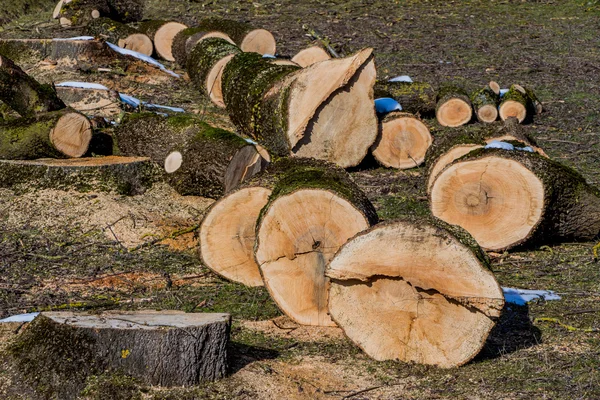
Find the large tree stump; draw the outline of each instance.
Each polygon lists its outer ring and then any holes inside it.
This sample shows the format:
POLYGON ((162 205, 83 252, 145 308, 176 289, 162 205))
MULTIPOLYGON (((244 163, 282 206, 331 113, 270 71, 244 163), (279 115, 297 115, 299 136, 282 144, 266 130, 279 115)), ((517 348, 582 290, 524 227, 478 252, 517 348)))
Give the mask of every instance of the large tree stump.
POLYGON ((592 240, 600 231, 600 202, 598 190, 590 186, 579 173, 561 164, 535 153, 515 150, 481 149, 472 152, 446 167, 434 181, 431 190, 430 203, 433 214, 449 223, 458 225, 469 231, 481 246, 488 250, 501 251, 523 244, 536 244, 563 241, 592 240))
POLYGON ((0 125, 0 159, 32 159, 48 157, 54 158, 81 157, 87 152, 92 135, 91 123, 86 116, 68 108, 62 110, 38 114, 32 117, 13 120, 0 125))
POLYGON ((18 113, 25 117, 30 117, 37 113, 40 113, 59 110, 66 107, 57 95, 53 86, 41 84, 27 74, 9 58, 0 55, 0 99, 18 113))
POLYGON ((156 54, 163 59, 169 61, 175 61, 172 52, 173 38, 181 31, 189 27, 179 22, 158 20, 153 20, 140 23, 138 28, 140 32, 144 33, 153 41, 156 54))
POLYGON ((476 91, 471 94, 471 101, 477 118, 480 122, 489 123, 494 122, 498 117, 498 110, 499 94, 494 91, 491 87, 488 86, 476 91))
POLYGON ((122 155, 135 156, 146 156, 165 168, 167 175, 167 182, 183 195, 195 195, 212 198, 218 198, 244 180, 261 171, 266 163, 264 150, 231 132, 208 125, 199 116, 188 114, 181 114, 165 117, 152 113, 135 113, 127 115, 119 126, 114 129, 117 146, 122 155))
POLYGON ((377 135, 377 121, 373 104, 373 86, 375 78, 375 69, 371 49, 366 49, 350 57, 323 61, 300 70, 296 67, 273 64, 254 53, 242 53, 235 56, 228 62, 223 73, 222 86, 226 107, 232 121, 240 131, 265 146, 271 153, 283 156, 293 155, 327 160, 344 167, 356 166, 362 161, 377 135))
POLYGON ((423 163, 427 150, 432 143, 433 139, 427 127, 419 118, 412 114, 401 112, 393 112, 384 116, 380 122, 379 133, 378 137, 371 149, 372 154, 378 162, 387 167, 402 169, 408 169, 417 167, 423 163))
POLYGON ((146 35, 126 25, 108 18, 99 18, 90 22, 84 29, 85 34, 106 40, 123 48, 131 50, 150 56, 153 54, 154 47, 151 39, 146 35))
POLYGON ((285 314, 300 324, 330 326, 335 325, 327 312, 329 281, 324 274, 326 266, 339 247, 354 235, 377 222, 377 215, 373 206, 344 170, 336 166, 323 167, 320 163, 311 168, 303 167, 296 170, 292 169, 277 182, 267 204, 261 212, 257 225, 255 256, 266 286, 273 299, 285 314))
POLYGON ((402 106, 402 110, 411 113, 419 115, 422 117, 432 117, 435 113, 437 98, 437 93, 434 87, 428 83, 418 82, 408 83, 410 82, 394 82, 378 81, 374 88, 375 98, 382 98, 387 97, 392 98, 397 101, 402 106))
POLYGON ((442 85, 437 94, 436 113, 436 117, 441 126, 456 127, 466 124, 472 120, 472 106, 468 95, 465 90, 455 85, 449 84, 442 85))
POLYGON ((401 220, 380 224, 355 236, 342 246, 328 266, 326 274, 331 280, 329 295, 329 308, 332 318, 344 331, 349 338, 376 360, 398 360, 434 365, 447 368, 463 365, 479 353, 503 308, 504 300, 502 290, 490 271, 487 258, 470 236, 464 231, 432 219, 433 220, 401 220))
POLYGON ((309 66, 317 62, 327 60, 332 58, 329 53, 320 46, 316 45, 317 46, 312 46, 302 50, 295 55, 291 60, 295 63, 304 68, 309 66))
POLYGON ((163 172, 152 162, 148 158, 107 156, 109 157, 98 157, 71 159, 6 160, 0 160, 0 187, 11 188, 20 192, 45 188, 64 190, 115 192, 124 195, 141 195, 155 183, 163 179, 163 172))
POLYGON ((218 274, 230 280, 250 286, 264 286, 263 280, 254 256, 254 247, 256 235, 256 223, 261 210, 267 203, 272 190, 281 177, 293 170, 298 172, 304 169, 309 173, 317 166, 327 167, 328 164, 313 159, 293 158, 287 157, 278 160, 268 165, 265 170, 249 179, 232 192, 227 193, 210 207, 202 221, 199 230, 199 255, 205 265, 218 274))
POLYGON ((134 377, 149 385, 172 386, 190 386, 221 378, 225 375, 227 367, 226 347, 229 339, 230 325, 230 315, 211 313, 186 313, 175 311, 138 311, 134 312, 108 312, 97 314, 62 312, 50 312, 39 315, 9 347, 8 351, 15 360, 16 368, 29 380, 53 384, 52 376, 71 388, 71 393, 59 393, 59 398, 76 398, 87 377, 109 371, 119 371, 134 377))

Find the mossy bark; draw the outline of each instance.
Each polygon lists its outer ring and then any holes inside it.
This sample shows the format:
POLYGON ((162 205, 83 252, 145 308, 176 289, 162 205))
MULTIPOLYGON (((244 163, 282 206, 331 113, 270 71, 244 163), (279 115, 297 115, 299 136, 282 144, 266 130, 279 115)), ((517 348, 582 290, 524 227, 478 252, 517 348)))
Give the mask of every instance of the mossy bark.
POLYGON ((498 105, 499 99, 499 95, 495 93, 492 89, 486 86, 486 87, 478 90, 472 93, 470 97, 476 115, 478 119, 482 122, 490 122, 488 121, 481 121, 479 114, 479 109, 485 106, 492 106, 496 109, 498 105))
POLYGON ((41 158, 66 158, 66 156, 53 145, 50 138, 51 133, 60 118, 69 113, 74 113, 77 111, 67 108, 62 110, 38 114, 32 117, 22 118, 4 123, 0 127, 0 159, 13 160, 27 160, 41 158))
POLYGON ((30 117, 37 113, 41 113, 63 109, 67 106, 59 99, 53 86, 45 84, 41 84, 27 74, 11 60, 3 56, 0 56, 0 99, 24 117, 30 117))
POLYGON ((75 190, 81 192, 97 191, 117 193, 123 195, 141 195, 155 183, 163 180, 163 171, 154 163, 147 158, 137 158, 108 156, 110 157, 101 157, 61 160, 50 159, 30 161, 0 160, 0 187, 10 188, 20 193, 49 188, 61 190, 75 190))
POLYGON ((83 30, 84 34, 105 39, 110 42, 118 45, 120 39, 124 39, 133 34, 140 33, 139 31, 129 26, 109 18, 103 18, 105 17, 92 20, 83 30))
POLYGON ((232 20, 217 18, 207 18, 202 20, 196 25, 195 29, 199 29, 199 31, 218 31, 226 34, 239 46, 243 41, 245 37, 250 31, 254 30, 253 26, 249 24, 232 20))
POLYGON ((538 98, 535 93, 531 88, 527 87, 522 87, 525 89, 527 97, 528 97, 528 107, 529 107, 528 111, 532 114, 538 114, 542 113, 543 109, 542 103, 541 102, 538 98))
POLYGON ((409 82, 392 82, 378 81, 375 85, 374 90, 375 98, 389 97, 395 99, 402 106, 402 110, 414 114, 418 114, 422 117, 430 117, 434 116, 435 112, 437 97, 437 93, 433 86, 427 83, 419 82, 407 83, 409 82))
POLYGON ((68 3, 64 3, 59 14, 61 25, 78 26, 83 26, 95 18, 91 14, 95 11, 99 12, 99 16, 110 17, 111 13, 108 0, 73 0, 68 3))
POLYGON ((228 56, 240 54, 241 50, 236 46, 225 40, 220 38, 207 38, 194 47, 187 60, 187 70, 191 80, 193 81, 195 85, 208 95, 210 94, 206 84, 208 75, 218 61, 228 56))
POLYGON ((527 238, 518 243, 514 243, 511 247, 521 244, 534 245, 545 244, 563 241, 574 241, 591 240, 598 237, 600 233, 600 191, 587 183, 584 177, 576 171, 562 164, 541 155, 524 151, 509 151, 498 149, 479 149, 473 151, 451 164, 490 157, 498 157, 516 161, 531 171, 542 183, 544 190, 544 199, 543 212, 537 225, 533 227, 527 238))
POLYGON ((210 32, 218 31, 208 26, 203 25, 185 29, 177 33, 173 40, 172 51, 173 56, 178 64, 186 67, 188 58, 191 53, 199 42, 202 41, 204 36, 210 32))
POLYGON ((442 85, 441 85, 437 93, 436 100, 436 109, 440 109, 438 108, 447 101, 451 99, 456 98, 460 99, 464 101, 468 104, 472 104, 466 90, 459 86, 451 83, 447 83, 442 85))
POLYGON ((142 20, 145 8, 145 0, 108 0, 110 11, 110 15, 112 19, 125 23, 134 22, 142 20))
POLYGON ((138 25, 138 30, 143 33, 147 35, 150 39, 154 41, 155 34, 161 27, 171 21, 163 20, 149 20, 143 21, 138 25))
POLYGON ((114 131, 117 146, 121 155, 149 157, 162 167, 167 156, 174 151, 179 151, 184 159, 181 167, 174 172, 166 175, 167 182, 183 195, 196 195, 211 198, 218 198, 225 193, 228 169, 235 155, 242 149, 252 145, 232 132, 212 127, 204 122, 196 115, 187 114, 165 117, 152 113, 137 113, 128 115, 114 131))
POLYGON ((233 57, 223 71, 222 85, 223 97, 231 120, 241 133, 250 137, 262 144, 273 154, 281 156, 287 156, 291 154, 292 147, 287 136, 288 98, 290 87, 281 83, 290 75, 301 68, 288 65, 283 66, 270 63, 260 55, 256 53, 241 53, 233 57), (271 92, 272 88, 280 83, 279 89, 271 92))
POLYGON ((522 105, 528 113, 530 112, 532 107, 527 95, 528 94, 524 94, 515 87, 515 85, 511 85, 508 92, 507 92, 501 97, 499 105, 499 109, 501 109, 504 103, 509 101, 513 101, 518 103, 522 105))

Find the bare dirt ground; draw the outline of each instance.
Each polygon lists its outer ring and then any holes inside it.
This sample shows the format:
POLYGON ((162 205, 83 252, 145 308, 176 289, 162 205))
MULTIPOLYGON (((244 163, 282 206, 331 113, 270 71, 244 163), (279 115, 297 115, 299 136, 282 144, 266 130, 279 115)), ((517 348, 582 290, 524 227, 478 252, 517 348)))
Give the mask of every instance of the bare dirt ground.
MULTIPOLYGON (((159 183, 142 195, 129 197, 108 193, 0 189, 0 317, 25 312, 46 310, 161 309, 177 309, 192 312, 230 312, 233 316, 230 375, 224 380, 194 388, 153 388, 119 375, 104 374, 87 378, 81 397, 92 399, 435 399, 439 398, 482 399, 600 399, 600 274, 592 243, 557 244, 493 255, 493 270, 502 286, 556 290, 563 300, 507 307, 478 358, 461 368, 446 370, 410 364, 371 361, 337 329, 300 327, 282 316, 264 289, 244 287, 221 279, 201 265, 195 253, 195 228, 212 200, 181 197, 159 183)), ((329 39, 338 52, 347 55, 366 46, 374 47, 379 77, 408 74, 414 79, 436 83, 452 80, 474 89, 494 79, 504 87, 516 82, 533 87, 546 110, 525 127, 549 156, 578 169, 591 184, 600 185, 600 2, 583 0, 543 1, 276 1, 270 0, 236 1, 148 0, 147 18, 177 19, 190 24, 209 15, 248 21, 274 31, 281 54, 291 55, 311 43, 302 25, 318 30, 329 39)), ((230 127, 226 117, 184 79, 178 80, 143 70, 100 72, 64 69, 45 62, 26 66, 27 71, 43 82, 74 80, 97 82, 150 102, 180 107, 206 116, 223 127, 230 127)), ((358 169, 351 174, 372 199, 384 220, 405 214, 427 214, 422 168, 401 172, 380 168, 358 169)), ((79 35, 78 28, 61 29, 50 18, 52 7, 50 0, 43 10, 8 21, 0 28, 0 37, 65 37, 79 35)), ((0 398, 52 398, 53 389, 40 378, 29 377, 23 382, 15 381, 11 364, 0 359, 0 398)), ((0 347, 4 347, 21 327, 18 323, 0 330, 0 347)), ((427 121, 435 135, 436 122, 427 121)))

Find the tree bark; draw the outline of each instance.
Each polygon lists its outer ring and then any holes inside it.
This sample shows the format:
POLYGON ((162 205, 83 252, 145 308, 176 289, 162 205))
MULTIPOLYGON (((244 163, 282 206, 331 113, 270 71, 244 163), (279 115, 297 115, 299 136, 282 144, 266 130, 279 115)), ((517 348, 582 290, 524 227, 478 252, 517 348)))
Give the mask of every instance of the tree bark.
POLYGON ((159 20, 148 20, 150 21, 145 21, 139 24, 138 29, 141 32, 145 34, 153 41, 155 52, 159 57, 168 61, 175 61, 172 52, 173 38, 181 31, 189 27, 178 22, 159 20))
POLYGON ((498 109, 499 95, 494 92, 488 85, 486 87, 476 91, 471 94, 471 101, 477 117, 480 122, 489 123, 494 122, 498 116, 498 109))
POLYGON ((153 44, 148 36, 126 25, 108 18, 101 17, 93 20, 84 28, 84 34, 104 39, 123 48, 129 49, 149 56, 153 55, 153 44))
POLYGON ((192 52, 197 44, 204 40, 212 37, 224 39, 232 44, 235 44, 229 36, 222 32, 216 31, 201 27, 192 27, 181 31, 173 38, 172 53, 175 60, 181 66, 186 67, 187 63, 188 57, 192 52))
POLYGON ((0 99, 12 108, 23 117, 30 117, 37 113, 40 113, 59 110, 66 107, 62 100, 59 99, 53 86, 41 84, 27 74, 11 60, 6 57, 0 55, 0 99))
POLYGON ((45 113, 41 113, 29 118, 21 118, 7 122, 0 126, 0 159, 15 160, 20 159, 24 160, 49 157, 53 158, 81 157, 87 152, 92 134, 91 124, 85 116, 71 109, 66 109, 45 113))
POLYGON ((143 17, 145 9, 145 0, 108 0, 110 11, 110 15, 112 19, 121 22, 125 23, 141 21, 143 17))
POLYGON ((344 170, 338 167, 316 164, 312 167, 291 168, 275 185, 267 204, 260 213, 257 225, 255 256, 266 286, 275 302, 291 318, 300 324, 334 326, 327 312, 329 281, 324 275, 325 267, 340 246, 357 233, 377 222, 377 215, 372 204, 344 170))
POLYGON ((501 97, 499 107, 499 114, 501 119, 505 120, 510 117, 516 117, 521 124, 527 117, 528 103, 527 95, 521 92, 517 86, 518 85, 512 85, 507 93, 506 93, 501 97))
POLYGON ((108 0, 64 0, 59 15, 59 22, 63 27, 76 26, 84 26, 94 19, 101 17, 110 17, 111 15, 110 8, 108 0))
POLYGON ((468 123, 472 118, 472 106, 468 95, 465 90, 455 85, 449 84, 441 85, 437 95, 436 112, 436 117, 438 121, 442 126, 457 127, 468 123))
POLYGON ((241 182, 262 170, 265 163, 260 153, 261 149, 231 132, 210 126, 197 116, 188 114, 181 114, 165 117, 152 113, 135 113, 127 116, 114 131, 118 149, 122 155, 133 156, 146 156, 162 166, 171 165, 171 157, 179 157, 179 164, 166 177, 167 182, 183 195, 196 195, 211 198, 218 198, 241 182))
POLYGON ((430 117, 434 116, 436 107, 437 95, 436 91, 430 84, 421 82, 407 83, 409 82, 392 82, 378 81, 375 85, 374 90, 375 98, 389 97, 397 101, 402 107, 403 111, 419 115, 422 117, 430 117))
POLYGON ((430 197, 433 214, 449 223, 459 225, 468 230, 483 248, 496 251, 509 249, 521 244, 529 245, 565 241, 592 240, 600 231, 600 201, 598 190, 590 186, 578 172, 538 154, 519 150, 481 149, 472 152, 446 167, 433 184, 430 197), (490 228, 488 221, 493 221, 493 229, 490 228))

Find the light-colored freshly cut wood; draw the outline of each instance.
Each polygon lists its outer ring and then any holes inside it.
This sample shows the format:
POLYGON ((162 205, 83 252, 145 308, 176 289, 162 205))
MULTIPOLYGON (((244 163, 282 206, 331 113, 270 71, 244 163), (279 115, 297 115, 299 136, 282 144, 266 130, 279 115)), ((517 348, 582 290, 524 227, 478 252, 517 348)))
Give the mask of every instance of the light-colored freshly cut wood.
POLYGON ((276 42, 271 32, 264 29, 256 29, 247 33, 246 35, 239 45, 243 52, 255 52, 263 55, 266 54, 274 55, 276 52, 276 42))
POLYGON ((444 85, 439 89, 437 98, 436 113, 436 117, 438 121, 442 126, 457 127, 468 123, 472 118, 472 106, 468 95, 463 89, 453 85, 444 85))
POLYGON ((377 221, 376 211, 366 197, 341 168, 316 166, 313 170, 302 169, 294 171, 280 179, 261 214, 257 226, 255 256, 266 286, 273 299, 288 316, 300 324, 310 325, 333 326, 333 322, 328 314, 328 295, 329 281, 324 274, 326 265, 340 246, 353 236, 377 221))
POLYGON ((224 69, 227 64, 234 56, 234 53, 223 58, 216 63, 210 71, 206 79, 206 91, 209 95, 209 97, 214 104, 222 108, 225 108, 225 104, 223 100, 222 83, 222 77, 224 69))
POLYGON ((65 0, 60 0, 56 5, 53 11, 52 17, 54 18, 52 19, 58 19, 60 15, 60 12, 62 8, 64 1, 65 0))
POLYGON ((299 65, 291 60, 290 59, 282 58, 274 58, 276 59, 271 59, 271 61, 270 62, 277 65, 283 65, 294 66, 299 67, 299 65))
POLYGON ((128 36, 117 41, 117 45, 120 47, 131 50, 150 56, 153 54, 154 47, 152 42, 147 35, 140 33, 135 33, 128 36))
POLYGON ((483 145, 473 144, 464 144, 462 145, 458 145, 452 148, 441 156, 439 158, 435 163, 432 168, 429 174, 427 185, 428 194, 429 193, 434 182, 437 177, 444 169, 447 166, 456 160, 472 151, 473 150, 484 147, 483 145))
POLYGON ((432 137, 429 130, 425 124, 415 116, 409 113, 393 112, 386 115, 380 123, 380 131, 377 139, 371 149, 373 155, 379 163, 387 167, 402 169, 408 169, 416 167, 422 164, 425 158, 425 154, 432 143, 432 137))
POLYGON ((57 86, 56 91, 58 96, 66 105, 87 115, 92 116, 97 116, 109 118, 114 120, 123 110, 121 101, 118 92, 110 90, 87 88, 70 87, 62 86, 57 86))
POLYGON ((498 116, 498 109, 499 95, 490 87, 488 86, 476 91, 471 94, 471 102, 475 111, 477 118, 480 122, 489 123, 494 122, 498 116))
POLYGON ((164 167, 166 173, 172 173, 178 170, 181 166, 183 161, 183 157, 180 151, 175 151, 171 153, 165 158, 164 167))
POLYGON ((295 55, 291 60, 303 68, 311 65, 317 62, 327 60, 332 58, 322 47, 318 46, 312 46, 302 50, 295 55))
POLYGON ((154 36, 154 44, 157 54, 162 58, 168 61, 175 61, 175 60, 172 54, 172 43, 174 38, 176 34, 182 30, 187 28, 187 26, 183 24, 176 22, 168 22, 159 28, 156 32, 154 36))
POLYGON ((177 33, 177 34, 173 40, 172 51, 173 56, 178 64, 185 67, 187 64, 187 58, 197 44, 203 40, 210 38, 221 38, 233 44, 235 44, 229 36, 223 32, 211 30, 205 30, 201 28, 187 28, 177 33))
POLYGON ((64 114, 58 121, 50 133, 50 140, 54 147, 62 153, 70 157, 82 157, 87 151, 91 136, 92 131, 89 119, 82 114, 73 112, 64 114))
POLYGON ((508 92, 502 97, 499 107, 499 114, 501 119, 505 120, 511 117, 516 117, 519 123, 523 122, 527 116, 527 97, 526 93, 523 93, 524 89, 517 85, 512 85, 508 92))
POLYGON ((491 90, 497 95, 501 94, 500 93, 500 87, 498 83, 494 81, 490 81, 488 85, 491 90))
POLYGON ((349 338, 376 360, 399 360, 449 368, 464 364, 476 356, 483 346, 504 305, 503 292, 490 270, 487 260, 473 239, 465 233, 438 221, 423 221, 399 220, 381 224, 357 235, 342 246, 328 266, 326 274, 331 280, 329 307, 332 318, 344 331, 349 338))

